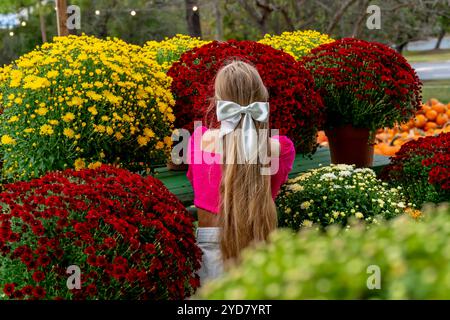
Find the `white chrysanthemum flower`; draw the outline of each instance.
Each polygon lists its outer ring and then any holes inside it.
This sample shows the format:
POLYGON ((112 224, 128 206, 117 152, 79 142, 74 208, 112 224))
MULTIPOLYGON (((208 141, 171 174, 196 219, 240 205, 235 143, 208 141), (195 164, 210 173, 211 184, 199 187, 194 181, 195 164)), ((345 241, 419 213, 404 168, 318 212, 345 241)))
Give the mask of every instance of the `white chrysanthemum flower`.
POLYGON ((334 180, 338 177, 333 173, 327 173, 323 174, 320 178, 320 180, 334 180))
POLYGON ((304 210, 308 209, 310 206, 312 204, 308 201, 304 201, 306 202, 301 203, 300 208, 304 210))
POLYGON ((354 169, 355 168, 351 165, 342 164, 338 164, 337 166, 336 164, 336 168, 339 170, 353 171, 354 169))
POLYGON ((302 226, 307 227, 311 227, 313 224, 313 222, 309 220, 305 220, 302 222, 302 226))
POLYGON ((352 175, 351 171, 345 170, 343 170, 339 172, 339 176, 347 177, 352 175))
POLYGON ((296 192, 303 191, 304 189, 304 187, 298 184, 294 183, 295 184, 291 184, 287 186, 287 189, 291 191, 296 192))

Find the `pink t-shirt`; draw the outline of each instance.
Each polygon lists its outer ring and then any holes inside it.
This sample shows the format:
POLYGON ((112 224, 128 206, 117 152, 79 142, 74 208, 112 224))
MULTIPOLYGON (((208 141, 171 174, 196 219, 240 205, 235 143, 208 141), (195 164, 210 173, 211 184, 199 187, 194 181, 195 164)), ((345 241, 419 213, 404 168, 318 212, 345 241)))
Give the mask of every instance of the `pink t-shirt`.
MULTIPOLYGON (((213 213, 218 213, 219 209, 219 190, 221 179, 221 164, 216 162, 212 164, 205 163, 204 158, 204 153, 211 157, 220 156, 209 152, 201 150, 201 138, 193 139, 199 134, 196 130, 201 130, 200 138, 208 129, 202 126, 197 128, 191 137, 188 143, 188 150, 187 154, 189 166, 187 176, 190 181, 194 191, 194 205, 197 207, 213 213), (199 163, 194 163, 194 159, 202 159, 199 163)), ((278 171, 271 176, 271 182, 272 198, 275 199, 282 184, 286 182, 288 175, 292 168, 295 157, 295 149, 291 140, 285 136, 274 136, 273 138, 279 141, 280 147, 278 171)))

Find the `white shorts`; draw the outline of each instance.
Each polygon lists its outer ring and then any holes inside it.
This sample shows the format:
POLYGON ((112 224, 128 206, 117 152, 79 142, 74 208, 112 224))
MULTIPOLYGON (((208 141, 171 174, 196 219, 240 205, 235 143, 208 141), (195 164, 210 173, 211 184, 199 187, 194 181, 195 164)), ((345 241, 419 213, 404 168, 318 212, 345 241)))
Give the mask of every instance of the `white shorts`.
POLYGON ((202 251, 202 261, 200 270, 198 272, 200 279, 201 285, 208 281, 216 278, 220 276, 223 272, 223 265, 220 247, 220 228, 210 227, 206 228, 198 228, 196 234, 197 232, 197 244, 202 251))

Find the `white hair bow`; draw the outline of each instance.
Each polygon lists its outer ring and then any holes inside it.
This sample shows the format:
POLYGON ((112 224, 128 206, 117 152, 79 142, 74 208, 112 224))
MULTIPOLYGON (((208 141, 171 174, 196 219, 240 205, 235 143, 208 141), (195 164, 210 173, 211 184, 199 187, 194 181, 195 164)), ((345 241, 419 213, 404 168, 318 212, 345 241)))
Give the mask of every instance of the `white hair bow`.
POLYGON ((269 102, 256 102, 252 103, 247 106, 240 106, 239 104, 229 101, 217 101, 217 109, 216 107, 217 118, 221 123, 220 133, 219 134, 220 138, 232 132, 237 126, 241 120, 242 114, 244 115, 241 132, 242 136, 243 148, 246 161, 249 161, 251 157, 255 155, 258 149, 258 137, 255 125, 253 120, 261 122, 267 122, 269 114, 269 102))

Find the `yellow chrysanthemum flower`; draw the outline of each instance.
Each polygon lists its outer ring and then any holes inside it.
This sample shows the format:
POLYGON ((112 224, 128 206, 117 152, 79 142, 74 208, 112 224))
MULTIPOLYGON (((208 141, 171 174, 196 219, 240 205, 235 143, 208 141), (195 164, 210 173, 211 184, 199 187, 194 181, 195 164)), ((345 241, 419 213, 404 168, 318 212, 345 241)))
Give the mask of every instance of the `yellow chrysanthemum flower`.
POLYGON ((1 138, 1 143, 5 145, 12 145, 16 144, 15 138, 14 140, 11 136, 7 135, 3 135, 1 138))
POLYGON ((79 158, 77 159, 76 159, 74 163, 74 167, 76 170, 80 170, 84 168, 85 168, 85 163, 84 159, 80 158, 79 158))
POLYGON ((88 166, 89 169, 96 169, 100 167, 101 167, 102 163, 98 161, 96 162, 90 163, 88 166))
POLYGON ((48 109, 44 107, 39 107, 41 108, 36 109, 35 113, 36 111, 36 115, 37 114, 41 116, 43 116, 47 114, 48 110, 48 109))
POLYGON ((119 141, 123 139, 123 135, 119 132, 116 132, 114 136, 115 136, 115 138, 119 141))
POLYGON ((74 120, 75 119, 75 115, 73 113, 69 112, 68 112, 62 117, 63 121, 68 122, 70 122, 74 120))
POLYGON ((53 127, 51 125, 45 124, 40 127, 40 134, 43 135, 52 135, 54 132, 53 127))
POLYGON ((138 143, 140 146, 144 146, 148 144, 149 140, 149 138, 148 137, 139 135, 137 139, 138 143))
POLYGON ((63 131, 63 134, 67 137, 71 139, 72 138, 76 135, 75 134, 74 130, 73 130, 69 128, 65 128, 63 131))

